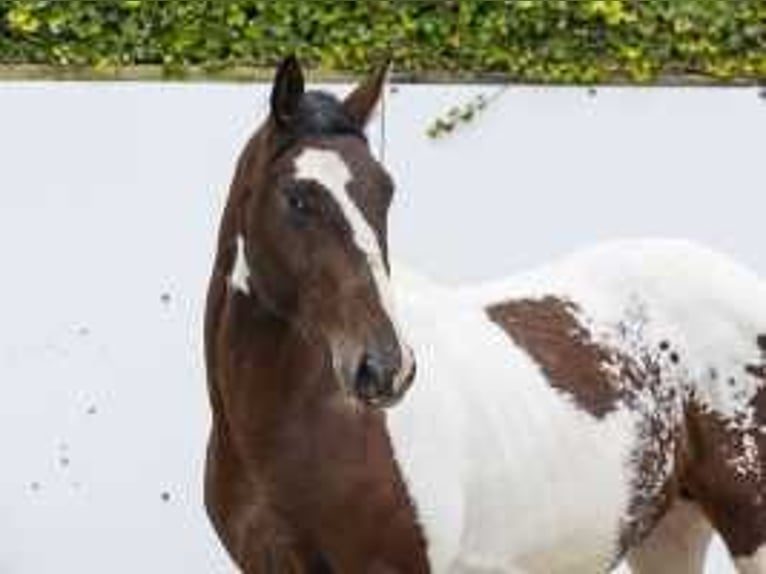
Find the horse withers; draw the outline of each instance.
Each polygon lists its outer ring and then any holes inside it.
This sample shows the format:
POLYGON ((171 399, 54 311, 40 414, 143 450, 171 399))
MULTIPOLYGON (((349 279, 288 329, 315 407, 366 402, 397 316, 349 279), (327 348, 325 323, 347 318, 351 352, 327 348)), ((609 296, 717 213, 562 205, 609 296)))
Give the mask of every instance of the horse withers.
POLYGON ((700 574, 711 532, 719 531, 743 574, 766 574, 766 288, 759 279, 718 254, 681 241, 613 242, 497 284, 446 289, 389 265, 386 218, 395 185, 370 151, 363 132, 383 88, 385 70, 378 70, 342 101, 324 92, 305 91, 299 63, 288 57, 277 70, 268 117, 248 143, 238 163, 223 216, 206 309, 206 355, 212 416, 206 475, 206 503, 211 520, 230 555, 245 573, 606 573, 625 557, 638 574, 700 574))

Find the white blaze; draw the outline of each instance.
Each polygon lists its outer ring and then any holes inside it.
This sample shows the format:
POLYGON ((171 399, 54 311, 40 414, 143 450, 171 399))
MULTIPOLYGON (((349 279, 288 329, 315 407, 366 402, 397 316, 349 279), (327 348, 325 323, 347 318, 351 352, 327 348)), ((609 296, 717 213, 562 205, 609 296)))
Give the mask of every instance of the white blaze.
POLYGON ((402 359, 402 366, 394 383, 396 389, 411 370, 413 358, 410 351, 403 343, 402 333, 394 312, 393 296, 377 235, 361 211, 350 197, 347 188, 352 179, 350 170, 339 154, 332 150, 316 148, 306 148, 295 159, 296 179, 315 180, 328 190, 340 209, 351 229, 354 243, 366 257, 376 288, 381 305, 394 329, 402 359))

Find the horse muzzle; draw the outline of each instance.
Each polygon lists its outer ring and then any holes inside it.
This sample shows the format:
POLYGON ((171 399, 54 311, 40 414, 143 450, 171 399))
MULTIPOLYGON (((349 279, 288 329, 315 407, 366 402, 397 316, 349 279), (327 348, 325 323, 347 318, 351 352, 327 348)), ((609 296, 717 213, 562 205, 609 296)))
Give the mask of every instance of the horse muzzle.
POLYGON ((414 380, 416 372, 416 365, 412 351, 406 347, 394 353, 370 349, 363 352, 354 371, 351 388, 352 392, 357 399, 370 407, 386 408, 397 404, 404 396, 414 380))

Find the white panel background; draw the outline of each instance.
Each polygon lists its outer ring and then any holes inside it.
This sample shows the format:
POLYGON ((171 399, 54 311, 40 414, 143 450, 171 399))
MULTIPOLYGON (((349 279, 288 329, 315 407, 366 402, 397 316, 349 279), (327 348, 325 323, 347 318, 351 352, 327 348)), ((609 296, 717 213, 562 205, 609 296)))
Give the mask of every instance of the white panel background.
MULTIPOLYGON (((142 84, 0 83, 0 515, 0 574, 102 573, 207 574, 231 571, 201 511, 201 478, 207 415, 201 356, 202 303, 216 224, 236 154, 264 109, 266 86, 142 84)), ((766 273, 763 136, 766 132, 766 103, 754 89, 600 89, 594 97, 582 89, 511 88, 474 124, 439 142, 424 136, 426 124, 453 104, 495 88, 484 86, 401 86, 387 101, 387 162, 399 186, 390 235, 394 254, 447 281, 494 277, 529 266, 596 240, 639 235, 681 236, 703 241, 766 273)), ((719 548, 713 552, 709 572, 729 572, 719 548)), ((377 123, 371 136, 377 148, 377 123)))

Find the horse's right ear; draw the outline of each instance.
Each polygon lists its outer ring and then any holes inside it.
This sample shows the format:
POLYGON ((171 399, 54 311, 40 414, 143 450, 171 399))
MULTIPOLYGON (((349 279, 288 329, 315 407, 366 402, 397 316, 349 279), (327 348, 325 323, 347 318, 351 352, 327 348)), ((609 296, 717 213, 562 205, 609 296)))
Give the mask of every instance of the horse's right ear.
POLYGON ((381 96, 390 66, 390 60, 386 59, 371 75, 351 92, 344 100, 343 105, 346 111, 359 128, 364 128, 371 116, 381 96))
POLYGON ((286 126, 296 114, 300 100, 304 92, 304 77, 299 63, 295 55, 290 55, 281 62, 277 69, 270 99, 271 115, 280 127, 286 126))

